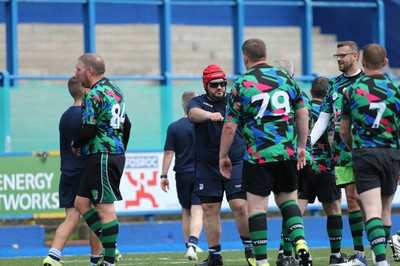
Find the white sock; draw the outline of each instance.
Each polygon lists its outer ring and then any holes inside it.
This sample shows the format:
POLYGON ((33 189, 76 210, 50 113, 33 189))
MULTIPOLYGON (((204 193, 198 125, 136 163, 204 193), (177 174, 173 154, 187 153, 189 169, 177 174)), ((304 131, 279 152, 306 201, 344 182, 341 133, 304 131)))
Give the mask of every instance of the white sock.
POLYGON ((340 252, 338 253, 332 253, 330 254, 336 257, 336 258, 340 258, 341 257, 341 253, 340 252))
POLYGON ((388 260, 383 260, 385 261, 376 262, 376 264, 374 265, 379 266, 388 266, 389 265, 387 261, 388 260))
POLYGON ((359 258, 365 258, 365 254, 364 251, 355 251, 355 255, 359 258))
POLYGON ((52 257, 53 258, 58 259, 56 260, 60 261, 61 255, 61 251, 57 250, 59 249, 54 248, 50 248, 49 253, 48 251, 48 255, 52 257))
POLYGON ((265 260, 257 260, 257 264, 256 262, 257 266, 260 266, 264 264, 268 264, 268 259, 263 259, 265 260))

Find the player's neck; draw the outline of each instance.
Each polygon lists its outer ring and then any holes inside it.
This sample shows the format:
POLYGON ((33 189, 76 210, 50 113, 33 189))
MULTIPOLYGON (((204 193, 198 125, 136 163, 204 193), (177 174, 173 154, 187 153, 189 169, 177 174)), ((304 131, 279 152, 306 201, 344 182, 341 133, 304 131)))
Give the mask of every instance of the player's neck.
POLYGON ((374 70, 372 70, 365 68, 365 76, 371 76, 384 75, 382 69, 374 70))
POLYGON ((322 102, 323 100, 323 98, 319 98, 315 97, 316 98, 312 98, 313 101, 322 102))
POLYGON ((74 106, 81 106, 82 102, 81 100, 77 100, 79 101, 74 101, 73 107, 74 106))
POLYGON ((260 61, 253 62, 249 62, 246 66, 247 69, 250 69, 258 65, 263 64, 267 64, 267 61, 265 60, 258 60, 260 61))
POLYGON ((97 83, 104 78, 104 75, 100 75, 100 76, 93 77, 91 81, 90 82, 92 88, 96 83, 97 83))
POLYGON ((344 73, 343 73, 345 77, 352 77, 358 75, 361 71, 361 69, 357 67, 356 69, 352 69, 344 73))

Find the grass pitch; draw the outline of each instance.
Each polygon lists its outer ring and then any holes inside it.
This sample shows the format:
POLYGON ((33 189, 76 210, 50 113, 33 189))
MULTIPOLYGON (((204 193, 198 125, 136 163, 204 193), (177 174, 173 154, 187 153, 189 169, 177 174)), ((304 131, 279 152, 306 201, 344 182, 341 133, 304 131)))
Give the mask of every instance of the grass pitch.
MULTIPOLYGON (((150 266, 173 265, 185 266, 189 265, 193 266, 197 263, 193 261, 189 261, 184 258, 184 253, 174 252, 172 253, 152 253, 130 254, 123 254, 122 260, 117 264, 118 266, 127 265, 143 265, 150 266)), ((0 266, 23 266, 42 265, 43 257, 26 257, 22 258, 10 258, 0 259, 0 266)), ((222 251, 222 254, 225 266, 246 266, 247 264, 244 258, 244 251, 222 251)), ((312 248, 311 251, 314 266, 327 266, 329 261, 330 250, 325 248, 312 248)), ((88 256, 63 256, 61 262, 63 266, 85 266, 89 265, 88 256)), ((269 250, 268 253, 270 266, 274 266, 278 251, 276 250, 269 250)), ((366 248, 366 254, 369 265, 372 265, 371 253, 369 248, 366 248)), ((391 256, 391 251, 388 247, 387 254, 391 265, 398 265, 393 260, 391 256)), ((204 260, 208 255, 207 251, 206 252, 198 253, 200 261, 204 260)), ((351 255, 354 250, 350 248, 342 248, 342 252, 351 255)))

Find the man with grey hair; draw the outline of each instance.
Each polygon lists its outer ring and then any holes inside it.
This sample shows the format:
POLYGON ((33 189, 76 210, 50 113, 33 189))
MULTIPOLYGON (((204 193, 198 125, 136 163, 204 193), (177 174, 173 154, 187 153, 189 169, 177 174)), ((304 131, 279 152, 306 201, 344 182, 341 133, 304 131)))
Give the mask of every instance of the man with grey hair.
POLYGON ((184 117, 172 123, 168 126, 163 158, 161 180, 160 186, 164 192, 168 192, 169 188, 168 171, 175 154, 175 163, 174 167, 177 193, 179 202, 182 208, 182 228, 187 251, 185 257, 190 260, 197 260, 198 241, 203 227, 203 212, 200 200, 198 196, 195 192, 196 175, 195 174, 195 155, 194 151, 195 139, 195 135, 194 124, 190 122, 187 116, 187 108, 191 99, 197 96, 196 92, 192 90, 183 91, 182 100, 182 107, 184 111, 184 117))
MULTIPOLYGON (((281 236, 278 255, 276 262, 276 266, 286 266, 297 265, 295 260, 293 259, 292 254, 293 245, 287 233, 286 226, 282 220, 282 225, 281 236)), ((273 61, 272 66, 279 68, 285 71, 292 77, 294 77, 294 72, 293 63, 290 59, 281 58, 273 61)), ((306 103, 309 101, 304 98, 306 103)), ((301 181, 299 187, 299 189, 301 185, 301 181)))
POLYGON ((280 68, 286 71, 289 75, 293 77, 294 75, 294 69, 293 62, 290 60, 282 58, 278 59, 277 59, 272 62, 272 65, 276 67, 280 68))

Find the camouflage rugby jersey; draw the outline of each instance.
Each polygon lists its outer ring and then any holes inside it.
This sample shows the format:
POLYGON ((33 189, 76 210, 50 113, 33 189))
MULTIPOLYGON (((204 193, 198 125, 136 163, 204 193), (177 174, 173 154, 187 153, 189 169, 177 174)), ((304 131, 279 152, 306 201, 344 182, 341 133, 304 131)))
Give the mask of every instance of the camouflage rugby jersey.
POLYGON ((364 71, 362 71, 356 75, 351 77, 347 77, 342 74, 330 80, 327 86, 327 94, 324 98, 321 109, 321 112, 332 114, 331 118, 335 129, 333 142, 332 145, 332 166, 352 166, 352 159, 351 154, 345 145, 340 136, 340 130, 341 108, 342 102, 343 92, 360 77, 364 75, 364 71))
POLYGON ((383 75, 377 75, 373 76, 365 76, 352 85, 344 94, 342 110, 344 115, 350 115, 353 126, 355 130, 353 146, 354 149, 365 148, 399 148, 399 137, 400 121, 399 117, 400 109, 400 96, 399 85, 383 75))
MULTIPOLYGON (((318 174, 324 171, 328 172, 332 172, 331 165, 331 149, 329 143, 328 137, 334 135, 334 130, 333 123, 330 122, 327 128, 320 138, 316 142, 312 148, 312 156, 313 160, 312 169, 314 172, 318 174)), ((318 119, 319 114, 321 109, 321 102, 312 99, 311 104, 311 110, 309 110, 309 114, 311 121, 310 129, 312 129, 318 119)))
POLYGON ((96 83, 84 97, 82 101, 82 125, 95 125, 95 135, 82 149, 85 154, 103 153, 116 154, 121 154, 125 152, 125 148, 123 142, 123 128, 125 120, 125 104, 122 92, 118 86, 106 78, 104 78, 96 83))
POLYGON ((225 122, 229 122, 236 123, 241 125, 246 148, 244 159, 250 163, 257 164, 289 160, 297 160, 296 147, 296 136, 294 124, 294 115, 296 110, 304 107, 304 101, 299 87, 293 79, 285 72, 280 69, 264 64, 260 64, 248 70, 245 74, 238 78, 232 88, 227 105, 227 110, 225 118, 225 122))

